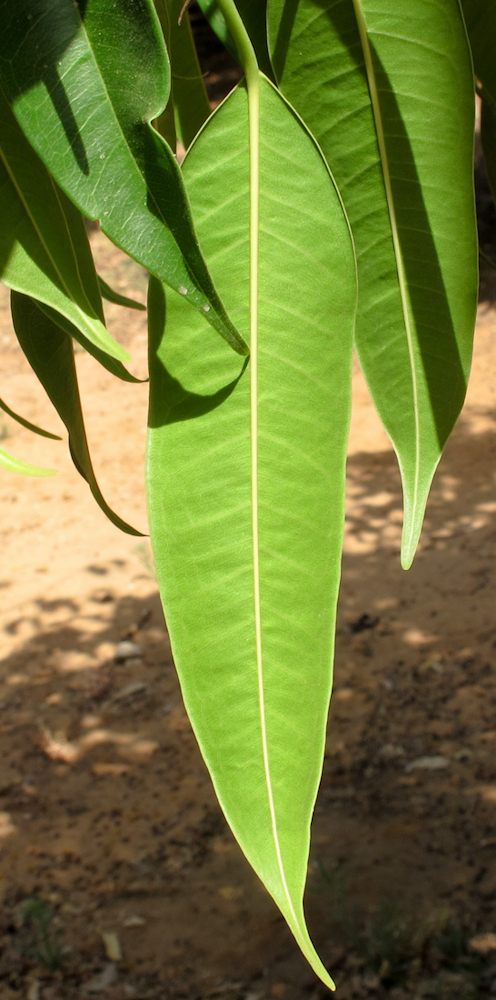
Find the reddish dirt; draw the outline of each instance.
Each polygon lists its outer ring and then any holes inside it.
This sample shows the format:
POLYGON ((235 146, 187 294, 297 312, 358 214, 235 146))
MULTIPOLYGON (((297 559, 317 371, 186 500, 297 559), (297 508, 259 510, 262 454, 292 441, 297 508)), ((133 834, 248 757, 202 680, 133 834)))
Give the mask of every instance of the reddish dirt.
MULTIPOLYGON (((65 444, 34 437, 7 417, 0 416, 1 443, 21 458, 59 470, 52 479, 34 480, 1 473, 0 493, 3 557, 0 573, 1 692, 0 836, 1 840, 0 999, 69 1000, 81 997, 135 998, 216 997, 226 1000, 297 1000, 324 996, 271 902, 244 861, 221 816, 183 710, 153 574, 148 541, 124 536, 104 518, 72 465, 65 444), (115 663, 116 644, 127 639, 139 645, 143 655, 115 663)), ((473 998, 496 989, 495 940, 486 938, 484 955, 469 944, 475 934, 496 932, 496 620, 494 591, 496 543, 496 313, 486 301, 480 308, 473 376, 464 413, 449 444, 433 489, 419 554, 408 575, 399 568, 401 501, 395 458, 373 410, 359 371, 355 375, 355 409, 350 443, 348 520, 337 647, 336 680, 323 782, 316 811, 307 900, 308 921, 318 947, 340 986, 340 1000, 371 996, 473 998), (437 758, 438 769, 422 767, 423 758, 437 758)), ((91 449, 103 494, 121 516, 146 532, 143 474, 147 386, 118 384, 81 351, 77 359, 91 449)), ((5 293, 1 299, 2 395, 11 407, 48 429, 64 433, 14 340, 5 293)), ((102 275, 121 291, 144 297, 145 275, 95 232, 91 237, 102 275)), ((109 306, 109 327, 132 353, 135 373, 146 372, 146 341, 143 315, 109 306)))

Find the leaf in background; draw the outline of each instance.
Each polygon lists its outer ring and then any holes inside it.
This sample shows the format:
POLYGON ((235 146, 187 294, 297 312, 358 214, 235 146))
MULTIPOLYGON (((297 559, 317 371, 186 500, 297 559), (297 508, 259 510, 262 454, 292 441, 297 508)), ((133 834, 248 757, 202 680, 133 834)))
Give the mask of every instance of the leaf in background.
MULTIPOLYGON (((236 7, 242 19, 256 53, 258 63, 260 68, 269 78, 273 80, 273 72, 267 44, 266 16, 267 0, 237 0, 236 7)), ((234 57, 238 58, 235 44, 227 27, 226 22, 216 0, 198 0, 198 4, 213 29, 226 48, 234 57)))
POLYGON ((141 536, 142 533, 131 527, 109 508, 101 493, 93 471, 83 420, 72 343, 65 333, 28 297, 14 291, 11 296, 13 322, 20 345, 35 373, 43 386, 69 433, 69 445, 76 468, 87 482, 96 501, 112 523, 128 534, 141 536))
MULTIPOLYGON (((167 326, 162 286, 150 283, 150 425, 147 470, 151 539, 171 641, 187 709, 224 812, 246 856, 278 904, 310 964, 329 986, 330 980, 308 937, 302 906, 308 859, 310 821, 321 773, 332 669, 335 616, 342 546, 345 460, 351 395, 351 362, 356 288, 354 258, 346 219, 325 163, 303 125, 276 90, 262 76, 260 129, 259 319, 250 362, 244 365, 211 334, 206 337, 201 322, 174 292, 167 295, 167 326)), ((246 90, 240 86, 217 110, 191 147, 183 165, 198 230, 220 292, 239 330, 250 327, 250 195, 246 90)))
POLYGON ((61 440, 61 436, 46 431, 27 420, 15 412, 0 398, 0 409, 2 410, 17 422, 27 429, 41 436, 55 440, 61 440))
POLYGON ((474 115, 473 78, 465 32, 457 0, 434 3, 430 0, 384 0, 379 7, 370 0, 269 0, 269 35, 275 71, 282 89, 318 140, 334 174, 352 225, 358 260, 359 300, 356 339, 359 356, 374 402, 398 454, 404 489, 405 516, 401 560, 406 569, 414 556, 431 481, 445 443, 463 403, 470 364, 477 298, 477 247, 473 189, 473 137, 474 115))
POLYGON ((166 0, 168 13, 167 47, 171 63, 172 91, 177 135, 186 150, 211 113, 210 106, 192 35, 188 14, 185 11, 180 24, 178 23, 183 7, 183 0, 166 0))
POLYGON ((37 477, 48 477, 56 474, 56 470, 49 470, 30 465, 12 456, 4 450, 0 448, 0 468, 13 473, 37 477))
POLYGON ((140 302, 123 295, 117 292, 108 285, 100 275, 98 275, 98 281, 102 297, 112 303, 140 311, 145 311, 147 307, 140 302))
POLYGON ((58 327, 66 332, 68 336, 80 344, 86 352, 90 354, 111 374, 123 381, 130 383, 141 383, 147 381, 147 379, 140 379, 130 373, 121 362, 106 353, 98 348, 81 334, 80 330, 68 321, 67 318, 42 302, 38 302, 39 309, 58 327))
POLYGON ((492 193, 493 199, 496 204, 496 104, 483 88, 481 94, 482 99, 481 112, 481 138, 487 175, 492 193))
POLYGON ((461 4, 472 51, 475 74, 484 87, 496 102, 496 6, 492 0, 461 0, 461 4))
POLYGON ((0 279, 11 288, 26 293, 58 310, 77 326, 89 341, 116 358, 130 360, 128 354, 111 336, 105 328, 100 294, 92 257, 81 214, 56 185, 41 161, 24 136, 0 88, 0 213, 2 224, 0 228, 0 279))
POLYGON ((16 0, 0 0, 3 29, 0 42, 0 75, 4 89, 22 129, 61 187, 88 218, 100 219, 102 229, 111 240, 189 300, 240 354, 248 351, 227 316, 212 283, 193 230, 188 201, 177 162, 168 144, 149 123, 166 107, 170 88, 169 69, 164 42, 151 0, 115 4, 114 0, 89 0, 80 8, 71 0, 16 0))
POLYGON ((462 0, 462 6, 473 57, 475 75, 481 83, 480 95, 482 100, 481 113, 481 138, 488 178, 496 202, 496 5, 485 0, 462 0))

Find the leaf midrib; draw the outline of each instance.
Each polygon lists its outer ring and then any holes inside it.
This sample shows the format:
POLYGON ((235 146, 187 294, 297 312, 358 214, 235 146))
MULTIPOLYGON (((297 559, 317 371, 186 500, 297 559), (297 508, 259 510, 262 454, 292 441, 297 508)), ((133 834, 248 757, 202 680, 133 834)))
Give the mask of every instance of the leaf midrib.
POLYGON ((258 415, 258 359, 259 351, 258 332, 259 278, 260 176, 260 73, 257 66, 251 73, 249 67, 245 66, 248 100, 250 180, 250 404, 252 541, 256 661, 263 763, 274 845, 281 883, 291 917, 298 929, 300 923, 296 914, 286 878, 279 837, 270 766, 265 701, 261 601, 259 508, 259 488, 258 475, 259 459, 258 444, 259 440, 258 415))

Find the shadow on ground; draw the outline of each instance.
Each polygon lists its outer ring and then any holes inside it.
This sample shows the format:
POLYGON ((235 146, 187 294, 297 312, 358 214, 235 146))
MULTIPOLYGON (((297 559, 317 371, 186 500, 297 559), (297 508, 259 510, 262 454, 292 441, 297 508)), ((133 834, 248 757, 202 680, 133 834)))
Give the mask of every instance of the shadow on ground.
MULTIPOLYGON (((273 997, 288 1000, 321 994, 274 908, 239 853, 221 817, 181 703, 158 597, 151 582, 147 597, 120 596, 106 585, 104 565, 90 568, 95 584, 80 600, 39 598, 28 615, 6 622, 7 637, 32 635, 1 661, 2 699, 0 790, 0 834, 3 850, 0 979, 9 998, 34 981, 42 1000, 66 1000, 99 992, 106 997, 273 997), (33 898, 52 906, 48 931, 62 944, 61 969, 51 968, 34 931, 21 927, 23 908, 33 898), (122 957, 108 943, 117 940, 122 957)), ((413 568, 407 575, 399 568, 400 494, 395 458, 386 452, 353 455, 349 463, 350 508, 337 641, 336 679, 323 780, 316 811, 307 901, 309 922, 322 954, 341 984, 341 1000, 370 995, 472 997, 489 991, 492 963, 469 951, 470 936, 494 928, 496 881, 496 692, 495 647, 496 461, 495 414, 485 412, 475 421, 462 420, 449 444, 431 497, 422 544, 413 568)))

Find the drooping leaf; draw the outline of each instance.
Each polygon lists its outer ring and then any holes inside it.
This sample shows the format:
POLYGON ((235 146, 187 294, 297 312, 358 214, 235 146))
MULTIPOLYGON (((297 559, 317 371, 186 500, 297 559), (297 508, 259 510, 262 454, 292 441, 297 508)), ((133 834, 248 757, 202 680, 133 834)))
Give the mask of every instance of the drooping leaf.
POLYGON ((101 365, 113 375, 123 381, 131 383, 141 383, 147 379, 140 379, 130 373, 121 362, 100 349, 82 335, 80 330, 73 325, 66 317, 42 302, 38 302, 39 309, 58 327, 66 332, 66 334, 81 345, 83 349, 93 356, 101 365))
POLYGON ((475 75, 496 103, 496 5, 490 0, 461 0, 461 4, 471 47, 473 59, 475 75))
POLYGON ((12 456, 3 449, 0 448, 0 468, 13 473, 37 477, 48 477, 56 474, 56 470, 50 470, 30 465, 12 456))
POLYGON ((359 299, 356 339, 360 360, 376 406, 398 454, 406 506, 401 559, 406 569, 411 563, 419 535, 430 484, 443 447, 463 403, 470 363, 477 297, 477 247, 472 176, 474 108, 472 71, 466 36, 457 0, 434 3, 430 0, 386 0, 378 6, 369 0, 269 0, 269 36, 274 68, 282 88, 317 139, 331 167, 350 218, 358 257, 359 299))
POLYGON ((239 330, 251 332, 251 361, 247 364, 222 350, 221 340, 204 334, 201 322, 174 292, 167 295, 167 323, 161 285, 150 283, 150 425, 147 470, 151 538, 165 612, 186 705, 224 812, 246 856, 278 904, 310 964, 328 986, 331 982, 307 935, 302 906, 308 856, 310 819, 320 778, 332 669, 334 627, 342 542, 345 456, 350 405, 351 359, 356 288, 354 259, 347 223, 327 168, 308 132, 270 83, 262 77, 259 133, 259 251, 253 288, 259 286, 250 310, 250 192, 246 90, 238 87, 213 115, 191 147, 183 166, 198 232, 222 296, 239 330))
MULTIPOLYGON (((170 86, 166 105, 162 113, 154 120, 153 125, 162 137, 166 140, 173 152, 176 152, 177 140, 174 109, 174 104, 172 96, 172 87, 170 86)), ((155 10, 159 19, 166 45, 167 51, 169 54, 170 24, 166 0, 154 0, 155 10)))
POLYGON ((130 356, 111 336, 105 328, 99 288, 82 216, 53 181, 45 167, 24 136, 0 88, 0 278, 9 287, 29 294, 57 310, 79 328, 86 339, 115 358, 128 361, 130 356))
POLYGON ((488 93, 482 89, 481 124, 481 138, 487 175, 495 203, 496 205, 496 104, 488 93))
POLYGON ((481 138, 488 177, 494 198, 496 202, 496 4, 482 0, 462 0, 462 7, 472 52, 475 74, 481 85, 480 94, 482 99, 481 116, 481 138))
POLYGON ((27 429, 41 436, 55 440, 61 440, 60 436, 47 431, 32 423, 21 416, 14 411, 0 398, 0 408, 13 419, 27 429))
POLYGON ((179 19, 183 9, 183 0, 167 0, 168 16, 168 25, 167 46, 171 63, 172 91, 177 136, 186 150, 210 114, 211 110, 194 43, 188 15, 185 11, 180 23, 179 19))
MULTIPOLYGON (((266 16, 267 0, 238 0, 236 5, 255 51, 260 69, 272 80, 273 74, 267 43, 266 16)), ((237 55, 236 46, 226 24, 225 19, 218 5, 218 0, 198 0, 199 6, 215 32, 228 50, 236 59, 237 55)))
POLYGON ((138 535, 142 534, 125 522, 109 508, 100 491, 92 465, 84 425, 72 344, 68 335, 40 309, 33 299, 14 291, 11 296, 13 322, 20 345, 35 373, 43 386, 69 433, 69 444, 74 463, 79 472, 87 482, 96 501, 111 522, 127 534, 138 535))
POLYGON ((140 302, 134 299, 132 299, 117 292, 106 283, 102 277, 98 274, 98 281, 102 297, 112 303, 140 311, 145 311, 146 307, 140 302))
POLYGON ((89 0, 80 7, 71 0, 17 0, 1 0, 0 79, 22 129, 59 184, 87 217, 100 220, 102 230, 119 246, 194 304, 239 353, 246 353, 246 347, 233 327, 217 295, 196 240, 180 171, 170 147, 149 123, 165 109, 170 89, 169 67, 164 42, 151 0, 115 4, 114 0, 89 0))

